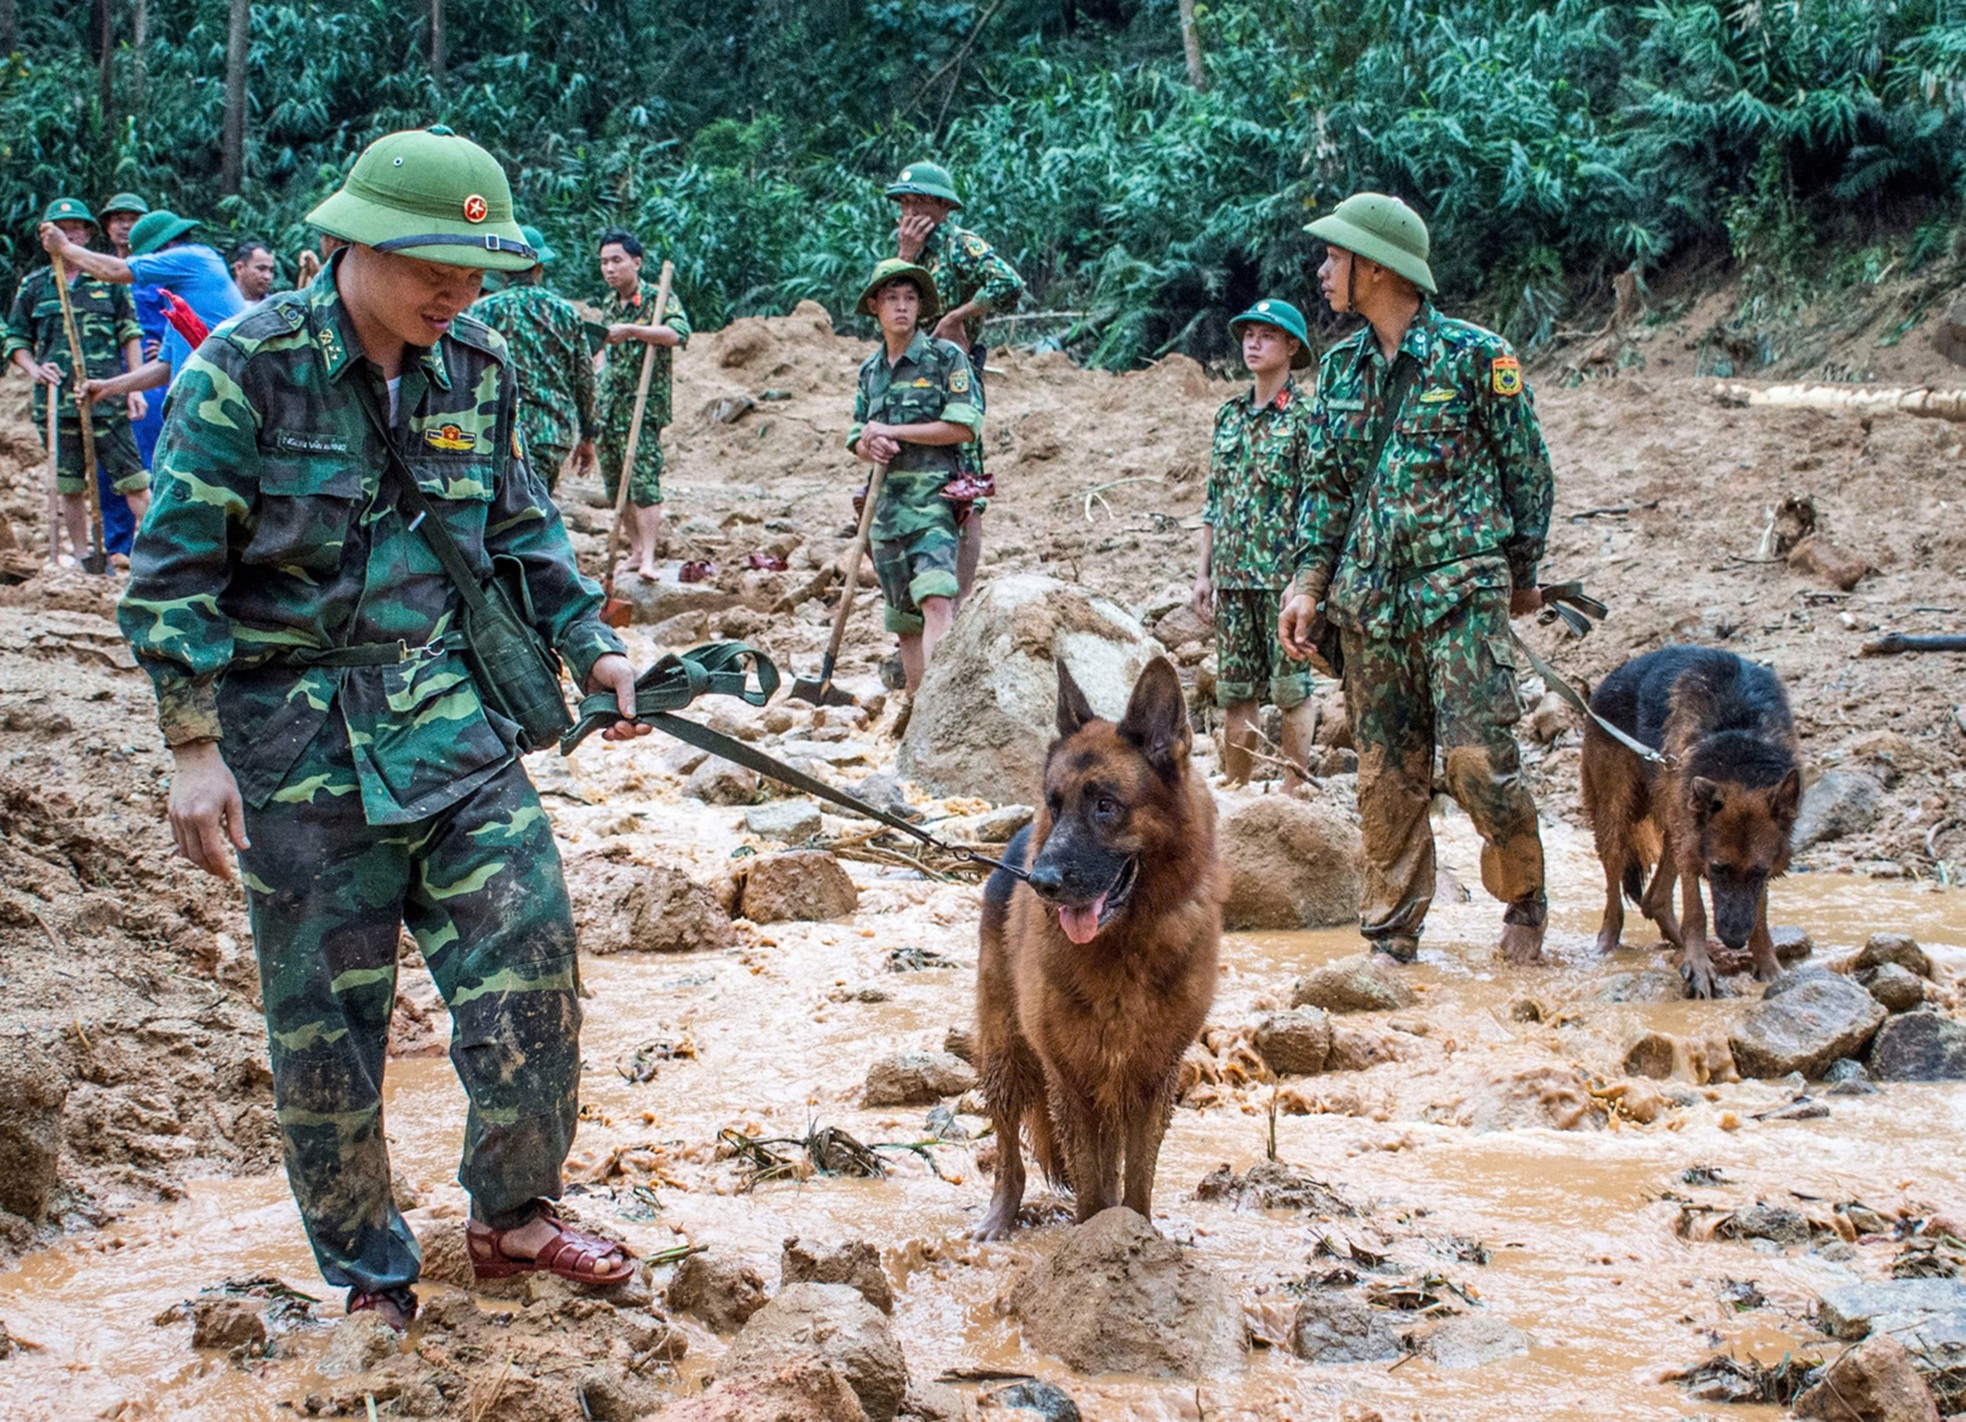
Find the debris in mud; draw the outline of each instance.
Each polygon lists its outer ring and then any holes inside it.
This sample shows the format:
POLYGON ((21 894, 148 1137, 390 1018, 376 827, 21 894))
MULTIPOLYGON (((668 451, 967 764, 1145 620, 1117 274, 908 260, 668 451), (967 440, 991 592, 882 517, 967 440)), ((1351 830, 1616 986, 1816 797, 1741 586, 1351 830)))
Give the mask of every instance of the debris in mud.
POLYGON ((694 1044, 687 1038, 674 1040, 660 1039, 641 1045, 616 1065, 617 1072, 623 1079, 635 1084, 643 1084, 655 1078, 661 1063, 678 1060, 694 1060, 697 1054, 694 1044))
MULTIPOLYGON (((1835 1234, 1832 1226, 1819 1226, 1801 1212, 1777 1206, 1769 1206, 1758 1202, 1723 1214, 1705 1233, 1706 1237, 1724 1240, 1764 1240, 1784 1247, 1806 1245, 1819 1233, 1835 1234)), ((1678 1233, 1683 1237, 1698 1237, 1691 1222, 1693 1212, 1682 1208, 1678 1233)))
POLYGON ((1528 1334, 1499 1318, 1485 1314, 1467 1314, 1444 1319, 1429 1329, 1409 1337, 1409 1346, 1442 1368, 1463 1369, 1483 1366, 1528 1352, 1533 1341, 1528 1334))
POLYGON ((890 1422, 899 1410, 908 1382, 907 1362, 886 1318, 855 1290, 843 1284, 790 1283, 746 1322, 718 1367, 721 1377, 738 1378, 770 1375, 804 1357, 815 1357, 841 1371, 871 1422, 890 1422))
POLYGON ((1825 1369, 1817 1382, 1793 1401, 1796 1416, 1832 1422, 1939 1422, 1939 1414, 1932 1395, 1905 1346, 1893 1337, 1882 1335, 1871 1338, 1844 1353, 1825 1369))
POLYGON ((1082 1414, 1074 1401, 1064 1390, 1049 1382, 1034 1378, 1022 1378, 978 1394, 979 1409, 984 1413, 1011 1412, 1028 1414, 1043 1422, 1082 1422, 1082 1414))
POLYGON ((335 1322, 328 1344, 313 1366, 323 1378, 340 1379, 366 1373, 400 1351, 402 1338, 378 1313, 361 1312, 348 1315, 335 1322))
POLYGON ((1455 1283, 1438 1273, 1424 1272, 1392 1280, 1376 1280, 1366 1283, 1365 1296, 1374 1307, 1421 1318, 1459 1314, 1466 1307, 1482 1307, 1478 1291, 1455 1283))
POLYGON ((953 969, 963 966, 954 960, 938 952, 920 947, 909 946, 890 950, 886 962, 889 971, 899 973, 934 970, 953 969))
POLYGON ((1328 1185, 1296 1167, 1280 1161, 1263 1160, 1238 1176, 1226 1162, 1204 1177, 1195 1190, 1195 1199, 1206 1201, 1227 1201, 1239 1208, 1286 1209, 1313 1214, 1321 1218, 1355 1218, 1359 1211, 1328 1185))
POLYGON ((804 1138, 754 1139, 731 1127, 719 1134, 719 1156, 729 1155, 743 1162, 748 1170, 742 1188, 747 1191, 771 1180, 786 1179, 803 1180, 814 1174, 885 1178, 888 1167, 873 1151, 842 1129, 814 1125, 804 1138), (796 1147, 800 1155, 789 1155, 773 1147, 796 1147))
POLYGON ((1290 1325, 1289 1344, 1292 1354, 1309 1363, 1330 1364, 1391 1361, 1403 1351, 1398 1337, 1383 1312, 1348 1292, 1333 1290, 1308 1295, 1299 1302, 1290 1325))
POLYGON ((946 1097, 958 1096, 977 1087, 975 1068, 961 1058, 946 1052, 900 1052, 877 1060, 868 1068, 861 1105, 871 1108, 900 1106, 931 1105, 946 1097))
POLYGON ((1725 1279, 1718 1292, 1719 1301, 1736 1312, 1745 1312, 1761 1309, 1767 1305, 1767 1298, 1759 1289, 1755 1281, 1725 1279))
POLYGON ((884 1314, 892 1314, 894 1305, 893 1292, 878 1250, 866 1240, 854 1240, 832 1246, 815 1246, 794 1235, 783 1242, 781 1260, 781 1286, 796 1283, 842 1284, 852 1288, 884 1314))
POLYGON ((1788 1356, 1772 1368, 1751 1357, 1742 1359, 1716 1354, 1701 1364, 1666 1374, 1664 1380, 1683 1383, 1692 1400, 1736 1404, 1765 1403, 1786 1406, 1803 1392, 1821 1361, 1803 1362, 1788 1356))
POLYGON ((1679 1178, 1686 1185, 1698 1187, 1719 1187, 1732 1183, 1724 1176, 1722 1168, 1714 1165, 1693 1165, 1683 1170, 1679 1178))
POLYGON ((703 1252, 680 1261, 664 1294, 671 1309, 689 1312, 718 1333, 730 1333, 742 1327, 768 1300, 762 1276, 753 1268, 740 1261, 720 1258, 703 1252))
POLYGON ((1480 1085, 1463 1100, 1429 1107, 1425 1115, 1429 1120, 1457 1125, 1482 1133, 1540 1127, 1562 1131, 1603 1129, 1611 1110, 1594 1092, 1590 1080, 1575 1068, 1548 1066, 1532 1068, 1480 1085))
POLYGON ((1291 1001, 1294 1007, 1315 1006, 1329 1013, 1345 1013, 1395 1010, 1413 1005, 1416 998, 1412 989, 1386 955, 1368 952, 1348 956, 1320 966, 1296 984, 1291 1001))

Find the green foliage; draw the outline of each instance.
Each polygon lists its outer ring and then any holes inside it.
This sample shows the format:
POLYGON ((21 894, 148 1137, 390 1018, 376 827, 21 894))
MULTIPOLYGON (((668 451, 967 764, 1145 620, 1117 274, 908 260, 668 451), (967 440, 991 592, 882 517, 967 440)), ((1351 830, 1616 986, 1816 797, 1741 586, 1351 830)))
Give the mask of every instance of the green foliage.
POLYGON ((597 294, 591 246, 602 227, 627 224, 677 266, 679 288, 706 325, 817 298, 839 313, 893 233, 880 185, 902 161, 934 153, 952 166, 968 200, 964 219, 1004 249, 1028 279, 1027 309, 1086 310, 1066 341, 1083 358, 1122 367, 1169 352, 1228 354, 1228 316, 1266 292, 1318 307, 1308 218, 1360 187, 1400 192, 1428 215, 1444 302, 1533 346, 1628 267, 1645 273, 1690 246, 1726 247, 1749 274, 1754 297, 1778 302, 1824 248, 1913 230, 1911 265, 1944 252, 1966 190, 1966 14, 1957 0, 1220 0, 1198 7, 1209 88, 1187 83, 1172 0, 1065 5, 1048 0, 761 0, 741 8, 695 0, 445 0, 450 54, 441 84, 427 65, 427 7, 390 0, 263 0, 253 6, 245 191, 230 199, 217 192, 227 0, 149 0, 149 38, 140 56, 121 33, 110 114, 100 110, 88 5, 17 0, 22 49, 0 65, 0 281, 10 287, 33 258, 32 222, 49 197, 71 188, 94 200, 121 186, 207 219, 216 238, 263 235, 288 259, 311 239, 303 218, 364 142, 393 128, 443 121, 489 145, 508 165, 522 211, 566 255, 555 282, 576 294, 597 294))

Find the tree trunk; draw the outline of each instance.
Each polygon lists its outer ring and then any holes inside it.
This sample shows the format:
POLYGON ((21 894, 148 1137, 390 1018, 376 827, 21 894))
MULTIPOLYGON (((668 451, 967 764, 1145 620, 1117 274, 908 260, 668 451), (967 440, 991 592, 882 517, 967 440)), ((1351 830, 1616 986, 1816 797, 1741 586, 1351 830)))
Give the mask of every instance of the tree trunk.
POLYGON ((1180 25, 1187 70, 1192 86, 1199 91, 1206 91, 1207 81, 1196 20, 1194 0, 1179 0, 1180 25))
POLYGON ((134 9, 132 35, 133 61, 132 94, 132 112, 138 112, 142 109, 147 81, 146 55, 147 51, 149 0, 134 0, 134 9))
POLYGON ((0 55, 9 55, 19 50, 19 30, 17 4, 15 0, 0 0, 0 55))
POLYGON ((113 78, 113 30, 109 0, 93 0, 99 52, 99 106, 105 128, 111 127, 114 95, 113 78))
POLYGON ((250 0, 230 0, 222 132, 221 190, 228 196, 237 195, 242 189, 247 92, 246 78, 251 10, 250 0))
POLYGON ((444 88, 446 64, 446 45, 444 0, 430 0, 430 51, 429 62, 433 86, 440 91, 444 88))

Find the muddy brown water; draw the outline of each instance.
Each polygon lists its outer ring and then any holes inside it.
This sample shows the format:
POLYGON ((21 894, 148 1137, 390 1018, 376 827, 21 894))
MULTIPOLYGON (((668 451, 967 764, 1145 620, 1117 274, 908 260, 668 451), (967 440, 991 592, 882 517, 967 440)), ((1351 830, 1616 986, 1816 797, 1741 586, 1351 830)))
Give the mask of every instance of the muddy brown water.
MULTIPOLYGON (((1777 1083, 1663 1084, 1693 1096, 1652 1125, 1477 1132, 1441 1122, 1470 1091, 1529 1067, 1577 1063, 1614 1081, 1618 1046, 1641 1024, 1695 1039, 1741 1010, 1741 1002, 1600 1005, 1594 993, 1608 973, 1663 964, 1660 953, 1628 949, 1607 965, 1589 952, 1598 906, 1593 891, 1559 893, 1547 969, 1505 970, 1486 949, 1496 910, 1484 900, 1436 908, 1411 1010, 1354 1020, 1418 1045, 1410 1060, 1290 1083, 1338 1110, 1278 1118, 1277 1150, 1358 1203, 1399 1261, 1445 1275, 1535 1340, 1526 1355, 1458 1372, 1415 1356, 1395 1366, 1310 1367, 1281 1351, 1254 1351, 1238 1373, 1184 1382, 1084 1377, 1027 1350, 995 1304, 1018 1264, 1056 1242, 1055 1224, 985 1247, 965 1242, 990 1183, 961 1144, 935 1149, 943 1179, 903 1153, 884 1183, 821 1178, 739 1192, 731 1164, 711 1158, 719 1130, 798 1137, 814 1122, 844 1127, 866 1142, 919 1140, 923 1112, 861 1110, 858 1086, 878 1052, 934 1045, 970 1012, 968 971, 886 972, 887 951, 912 943, 972 964, 976 887, 932 885, 855 865, 862 907, 849 922, 772 926, 759 943, 731 953, 589 960, 584 1125, 571 1170, 590 1176, 615 1149, 647 1144, 662 1173, 639 1198, 619 1179, 580 1198, 582 1213, 648 1251, 686 1240, 750 1261, 771 1281, 783 1238, 870 1238, 882 1248, 897 1291, 895 1327, 916 1377, 981 1366, 1034 1371, 1066 1386, 1089 1418, 1335 1418, 1368 1405, 1390 1418, 1665 1419, 1701 1411, 1659 1375, 1725 1349, 1771 1362, 1820 1341, 1802 1318, 1820 1288, 1887 1273, 1889 1246, 1864 1246, 1848 1261, 1677 1236, 1668 1189, 1728 1204, 1798 1193, 1891 1208, 1960 1210, 1966 1087, 1893 1086, 1872 1097, 1834 1098, 1828 1120, 1753 1121, 1789 1096, 1777 1083), (688 1039, 697 1053, 634 1085, 616 1065, 654 1038, 688 1039), (1755 1280, 1769 1304, 1738 1314, 1719 1297, 1726 1280, 1755 1280), (1677 1178, 1692 1164, 1721 1165, 1728 1185, 1692 1193, 1677 1178), (1486 1266, 1451 1257, 1456 1239, 1487 1246, 1486 1266), (1543 1005, 1543 1023, 1515 1021, 1510 1006, 1527 997, 1543 1005), (886 1001, 833 1000, 868 986, 888 992, 886 1001)), ((0 1321, 31 1349, 0 1365, 0 1416, 23 1419, 192 1417, 227 1422, 290 1416, 340 1305, 328 1297, 323 1322, 287 1336, 288 1356, 246 1370, 189 1348, 187 1324, 152 1322, 167 1307, 223 1280, 271 1274, 324 1298, 282 1176, 189 1182, 186 1196, 34 1255, 0 1277, 0 1321)), ((1368 1226, 1196 1201, 1194 1185, 1218 1163, 1247 1167, 1265 1153, 1270 1087, 1255 1084, 1204 1110, 1178 1110, 1161 1160, 1156 1223, 1226 1272, 1252 1311, 1289 1314, 1284 1284, 1307 1277, 1320 1233, 1357 1238, 1368 1226)), ((1776 889, 1776 919, 1806 927, 1822 961, 1886 927, 1918 936, 1951 980, 1966 961, 1966 897, 1917 885, 1805 874, 1776 889)), ((464 1197, 453 1181, 464 1102, 442 1056, 392 1062, 386 1107, 395 1166, 422 1198, 413 1223, 461 1218, 464 1197)), ((1214 1023, 1241 1025, 1285 1000, 1298 973, 1356 948, 1350 932, 1231 935, 1214 1023)), ((666 836, 693 832, 712 856, 737 843, 730 812, 661 805, 666 836)), ((1558 884, 1596 885, 1595 865, 1574 829, 1549 829, 1558 884)), ((555 809, 571 854, 594 846, 618 803, 555 809)), ((686 1390, 713 1367, 722 1342, 698 1329, 676 1380, 686 1390)), ((1445 827, 1443 860, 1476 881, 1468 826, 1457 818, 1445 827)), ((1728 1408, 1742 1422, 1779 1416, 1777 1408, 1728 1408)))

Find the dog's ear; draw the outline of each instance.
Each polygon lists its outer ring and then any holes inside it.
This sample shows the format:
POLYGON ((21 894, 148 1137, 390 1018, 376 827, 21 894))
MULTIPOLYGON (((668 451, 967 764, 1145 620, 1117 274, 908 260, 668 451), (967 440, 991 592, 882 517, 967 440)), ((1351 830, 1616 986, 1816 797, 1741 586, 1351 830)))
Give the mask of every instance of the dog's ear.
POLYGON ((1147 664, 1133 688, 1125 714, 1119 724, 1119 733, 1139 748, 1149 761, 1164 774, 1173 774, 1190 747, 1192 737, 1184 695, 1176 669, 1165 657, 1157 656, 1147 664))
POLYGON ((1056 657, 1055 666, 1058 688, 1057 711, 1057 728, 1061 738, 1070 737, 1086 724, 1096 718, 1085 695, 1072 676, 1064 660, 1056 657))
POLYGON ((1688 781, 1687 792, 1689 804, 1698 818, 1706 820, 1722 808, 1722 797, 1717 783, 1705 777, 1694 776, 1688 781))
POLYGON ((1777 819, 1792 822, 1799 812, 1800 786, 1799 769, 1792 768, 1776 787, 1770 798, 1771 812, 1777 819))

